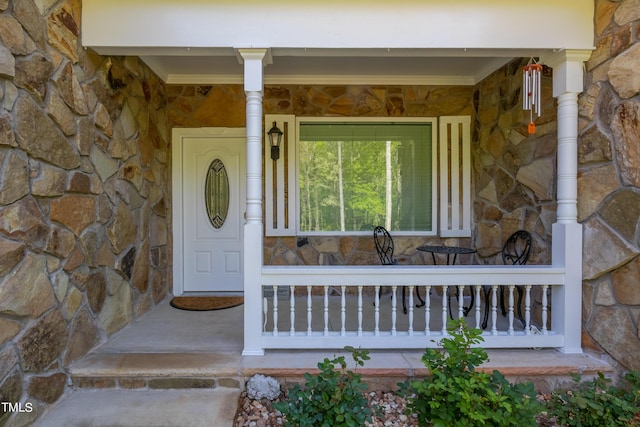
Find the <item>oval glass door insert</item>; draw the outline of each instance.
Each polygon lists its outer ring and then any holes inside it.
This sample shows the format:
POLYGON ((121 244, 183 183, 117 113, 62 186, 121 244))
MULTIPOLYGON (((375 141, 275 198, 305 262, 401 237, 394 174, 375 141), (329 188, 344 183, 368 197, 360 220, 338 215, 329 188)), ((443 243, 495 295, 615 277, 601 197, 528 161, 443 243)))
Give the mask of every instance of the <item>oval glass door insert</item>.
POLYGON ((230 197, 229 192, 229 181, 227 172, 223 162, 219 159, 214 159, 211 163, 207 172, 205 183, 205 202, 208 218, 215 229, 219 229, 223 226, 228 214, 230 197))

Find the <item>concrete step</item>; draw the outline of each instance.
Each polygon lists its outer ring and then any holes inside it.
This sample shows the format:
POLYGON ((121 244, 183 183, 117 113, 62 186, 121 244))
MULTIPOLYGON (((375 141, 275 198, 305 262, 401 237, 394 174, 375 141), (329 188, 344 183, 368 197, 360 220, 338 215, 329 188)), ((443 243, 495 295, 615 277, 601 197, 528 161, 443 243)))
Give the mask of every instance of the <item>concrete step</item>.
MULTIPOLYGON (((246 381, 256 373, 278 378, 284 384, 302 382, 304 373, 318 371, 317 364, 326 357, 331 359, 345 351, 269 351, 263 356, 242 356, 236 353, 195 352, 191 353, 92 353, 70 367, 74 387, 81 389, 117 388, 122 389, 199 389, 228 388, 243 389, 246 381)), ((587 354, 564 354, 554 350, 520 350, 488 350, 489 360, 479 368, 490 371, 496 369, 512 381, 533 381, 539 391, 548 391, 571 379, 570 373, 578 373, 587 379, 599 372, 610 374, 614 368, 605 362, 587 354)), ((426 376, 428 371, 421 360, 423 352, 406 352, 376 351, 370 353, 371 360, 366 361, 364 367, 355 368, 353 361, 347 353, 348 368, 361 374, 371 389, 395 389, 398 382, 426 376)))

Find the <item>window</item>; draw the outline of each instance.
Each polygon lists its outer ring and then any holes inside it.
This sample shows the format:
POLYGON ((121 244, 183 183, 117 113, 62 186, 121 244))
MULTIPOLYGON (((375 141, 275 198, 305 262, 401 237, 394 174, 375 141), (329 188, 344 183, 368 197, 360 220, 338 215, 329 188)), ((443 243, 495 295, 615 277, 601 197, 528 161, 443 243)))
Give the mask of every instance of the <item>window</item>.
POLYGON ((434 234, 435 226, 434 196, 435 192, 434 166, 435 156, 432 138, 435 133, 433 120, 409 121, 368 120, 358 119, 349 120, 305 119, 299 119, 297 148, 298 216, 298 232, 303 234, 329 233, 370 234, 375 225, 383 225, 393 233, 434 234))
POLYGON ((265 123, 275 123, 284 133, 280 159, 272 161, 265 144, 265 228, 267 236, 359 234, 369 235, 375 225, 382 225, 396 235, 438 235, 442 237, 467 237, 471 235, 471 214, 470 116, 451 116, 435 118, 337 118, 322 117, 304 118, 291 115, 265 115, 265 123))

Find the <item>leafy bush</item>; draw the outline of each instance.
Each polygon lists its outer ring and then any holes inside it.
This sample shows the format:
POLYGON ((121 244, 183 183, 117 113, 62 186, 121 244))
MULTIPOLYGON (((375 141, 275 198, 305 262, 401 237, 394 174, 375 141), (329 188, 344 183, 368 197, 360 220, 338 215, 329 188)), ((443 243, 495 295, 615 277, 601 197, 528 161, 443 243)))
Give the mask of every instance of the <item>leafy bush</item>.
POLYGON ((549 416, 555 417, 558 423, 567 426, 593 427, 608 426, 625 426, 640 425, 640 408, 640 374, 637 370, 626 374, 621 384, 617 387, 610 384, 611 380, 607 378, 600 372, 595 379, 582 382, 580 375, 573 375, 577 386, 570 390, 557 390, 553 392, 547 405, 549 410, 549 416))
MULTIPOLYGON (((347 365, 343 355, 330 360, 326 358, 317 365, 321 372, 315 376, 305 372, 305 380, 304 389, 297 385, 288 391, 288 400, 276 403, 272 406, 285 416, 286 426, 319 426, 323 427, 346 426, 360 427, 372 419, 372 412, 363 393, 367 388, 366 384, 361 381, 361 375, 346 369, 347 365), (340 368, 335 370, 336 364, 340 368)), ((364 361, 370 359, 367 350, 355 349, 351 347, 344 347, 351 354, 357 366, 364 366, 364 361)))
POLYGON ((430 371, 430 377, 420 380, 399 384, 402 393, 407 400, 407 414, 415 413, 420 425, 431 426, 533 426, 537 425, 536 417, 541 407, 537 401, 533 383, 511 384, 495 369, 492 374, 474 370, 478 366, 489 359, 485 349, 474 347, 483 340, 480 329, 469 329, 463 319, 449 325, 450 336, 442 339, 439 344, 443 349, 426 349, 422 361, 430 371))

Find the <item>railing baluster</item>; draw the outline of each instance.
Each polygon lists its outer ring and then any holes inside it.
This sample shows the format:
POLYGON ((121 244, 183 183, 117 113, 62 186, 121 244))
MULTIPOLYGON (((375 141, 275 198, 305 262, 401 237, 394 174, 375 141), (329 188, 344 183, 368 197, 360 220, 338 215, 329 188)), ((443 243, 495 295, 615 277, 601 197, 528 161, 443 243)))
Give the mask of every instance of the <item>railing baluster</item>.
POLYGON ((514 335, 514 325, 513 327, 514 319, 514 293, 515 285, 509 285, 508 288, 508 335, 514 335))
POLYGON ((458 288, 458 319, 462 319, 464 316, 464 285, 459 285, 458 288))
POLYGON ((445 336, 447 335, 447 313, 448 291, 448 285, 444 285, 443 287, 442 285, 442 335, 445 336))
POLYGON ((295 335, 295 286, 291 285, 290 288, 290 335, 293 336, 295 335))
POLYGON ((425 334, 426 336, 430 336, 430 325, 431 297, 430 299, 431 293, 431 287, 432 286, 429 285, 425 286, 425 334))
POLYGON ((375 297, 374 324, 375 324, 374 329, 374 333, 377 337, 379 334, 379 319, 380 315, 379 311, 380 301, 380 296, 379 294, 380 290, 380 286, 376 284, 375 289, 375 297))
POLYGON ((530 321, 531 315, 531 293, 532 285, 525 285, 525 324, 524 326, 526 335, 530 335, 531 333, 530 321))
POLYGON ((363 287, 362 285, 358 285, 358 336, 362 336, 363 312, 363 300, 362 295, 363 291, 363 287))
POLYGON ((548 285, 543 285, 542 290, 542 326, 542 332, 543 336, 548 334, 547 327, 547 318, 548 314, 547 310, 548 302, 547 297, 548 285))
POLYGON ((341 286, 341 335, 344 336, 346 335, 346 286, 342 285, 344 286, 341 286))
POLYGON ((492 289, 491 302, 491 308, 492 326, 491 331, 492 335, 497 335, 497 298, 498 286, 494 285, 490 288, 492 289))
POLYGON ((278 286, 274 284, 273 289, 273 320, 274 324, 273 331, 273 335, 276 336, 278 335, 278 301, 277 294, 278 286))
POLYGON ((408 334, 413 337, 413 331, 414 309, 414 300, 413 296, 414 290, 414 286, 412 285, 408 287, 409 295, 409 308, 408 319, 409 323, 408 328, 408 334))
POLYGON ((324 285, 324 335, 327 336, 329 335, 329 300, 328 296, 329 286, 324 285))
POLYGON ((475 327, 476 329, 480 329, 481 310, 481 297, 480 299, 481 292, 481 288, 483 288, 479 285, 476 285, 475 288, 475 327))
POLYGON ((307 335, 310 336, 312 335, 312 299, 311 294, 312 296, 312 286, 307 286, 307 335))
POLYGON ((391 335, 395 336, 397 331, 396 332, 397 310, 397 285, 393 285, 392 288, 392 306, 391 331, 391 335))

